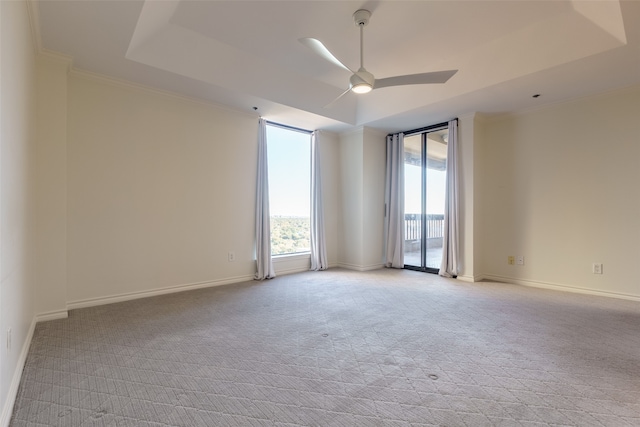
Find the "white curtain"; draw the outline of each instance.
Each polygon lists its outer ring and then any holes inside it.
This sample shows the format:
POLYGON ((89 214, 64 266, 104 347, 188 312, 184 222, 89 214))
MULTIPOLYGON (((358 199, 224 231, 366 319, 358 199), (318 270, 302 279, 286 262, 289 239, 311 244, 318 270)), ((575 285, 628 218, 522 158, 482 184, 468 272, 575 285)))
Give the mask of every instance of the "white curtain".
POLYGON ((311 215, 310 224, 311 228, 310 232, 311 236, 311 265, 310 270, 318 271, 319 270, 326 270, 328 266, 327 260, 325 236, 322 195, 321 176, 319 145, 320 132, 316 131, 312 133, 311 146, 311 215))
POLYGON ((443 245, 443 250, 441 266, 438 274, 445 277, 456 277, 459 272, 459 208, 458 203, 459 197, 459 193, 457 149, 457 118, 448 123, 448 138, 446 168, 446 188, 444 218, 443 245))
POLYGON ((385 238, 386 242, 385 257, 385 266, 393 268, 404 268, 404 134, 400 133, 391 136, 387 136, 385 199, 385 238))
POLYGON ((275 277, 275 273, 272 261, 271 253, 270 230, 269 189, 268 178, 268 163, 266 133, 266 121, 260 117, 259 123, 258 138, 258 163, 257 180, 256 203, 256 258, 257 270, 255 276, 255 280, 269 279, 275 277))

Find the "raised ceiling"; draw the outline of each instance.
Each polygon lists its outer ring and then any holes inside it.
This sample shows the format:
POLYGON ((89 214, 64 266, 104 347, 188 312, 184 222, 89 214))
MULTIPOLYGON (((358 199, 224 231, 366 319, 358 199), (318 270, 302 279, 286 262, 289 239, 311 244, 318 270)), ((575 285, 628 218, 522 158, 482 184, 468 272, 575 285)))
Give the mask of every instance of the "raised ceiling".
POLYGON ((238 1, 67 1, 47 0, 36 2, 42 48, 72 56, 74 68, 113 77, 251 112, 255 106, 268 119, 302 127, 345 130, 355 126, 366 126, 391 131, 411 129, 472 112, 492 114, 516 111, 640 83, 640 1, 238 1), (348 94, 328 109, 326 105, 347 88, 350 73, 322 59, 297 41, 302 36, 320 39, 336 57, 352 69, 359 67, 359 32, 352 19, 354 10, 367 8, 373 13, 365 32, 365 67, 378 78, 458 68, 459 72, 445 84, 381 88, 365 95, 348 94))

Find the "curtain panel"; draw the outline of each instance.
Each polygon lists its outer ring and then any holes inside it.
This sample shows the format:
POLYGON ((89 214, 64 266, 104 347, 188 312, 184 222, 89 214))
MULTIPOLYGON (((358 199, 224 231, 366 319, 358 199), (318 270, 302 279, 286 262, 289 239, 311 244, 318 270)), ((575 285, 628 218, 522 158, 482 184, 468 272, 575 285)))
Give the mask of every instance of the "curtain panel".
POLYGON ((386 169, 385 192, 385 266, 392 268, 404 268, 404 155, 404 134, 401 133, 387 136, 386 147, 386 169))
POLYGON ((443 234, 443 249, 441 266, 438 275, 446 277, 456 277, 459 273, 460 269, 459 254, 459 193, 458 149, 458 122, 456 118, 448 123, 448 132, 449 138, 447 146, 446 175, 446 185, 443 234))
POLYGON ((267 144, 266 131, 266 120, 259 118, 258 141, 258 165, 257 176, 255 228, 256 234, 255 240, 256 244, 256 270, 255 279, 258 280, 270 279, 275 277, 275 272, 272 261, 271 250, 269 195, 268 170, 267 144))
POLYGON ((318 131, 313 131, 311 138, 311 198, 310 229, 311 259, 310 270, 316 271, 321 270, 326 270, 328 266, 326 248, 324 220, 322 194, 320 147, 319 141, 322 134, 318 131))

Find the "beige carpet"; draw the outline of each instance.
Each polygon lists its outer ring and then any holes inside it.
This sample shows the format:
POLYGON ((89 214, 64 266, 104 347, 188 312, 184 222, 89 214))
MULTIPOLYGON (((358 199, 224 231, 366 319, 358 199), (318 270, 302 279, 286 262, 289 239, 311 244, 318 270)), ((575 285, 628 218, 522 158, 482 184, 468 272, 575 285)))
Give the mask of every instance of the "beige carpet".
POLYGON ((335 269, 280 277, 273 280, 206 289, 72 311, 68 319, 37 324, 10 426, 405 426, 640 426, 640 303, 493 283, 467 284, 418 272, 390 270, 361 273, 335 269))

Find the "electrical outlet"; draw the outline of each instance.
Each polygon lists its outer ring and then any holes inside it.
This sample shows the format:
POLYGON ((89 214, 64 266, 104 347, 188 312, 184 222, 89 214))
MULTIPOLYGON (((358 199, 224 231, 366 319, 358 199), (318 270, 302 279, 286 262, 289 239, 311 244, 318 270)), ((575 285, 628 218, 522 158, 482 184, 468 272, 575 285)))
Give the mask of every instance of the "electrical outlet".
POLYGON ((514 265, 515 263, 515 257, 513 256, 508 256, 508 264, 510 265, 514 265))
POLYGON ((603 264, 601 263, 594 263, 592 268, 593 274, 603 274, 603 264))
POLYGON ((524 256, 520 255, 522 256, 517 256, 516 260, 516 264, 519 265, 524 265, 525 261, 524 263, 524 256))
POLYGON ((228 252, 228 261, 230 262, 234 262, 235 260, 235 254, 232 250, 231 252, 228 252))

